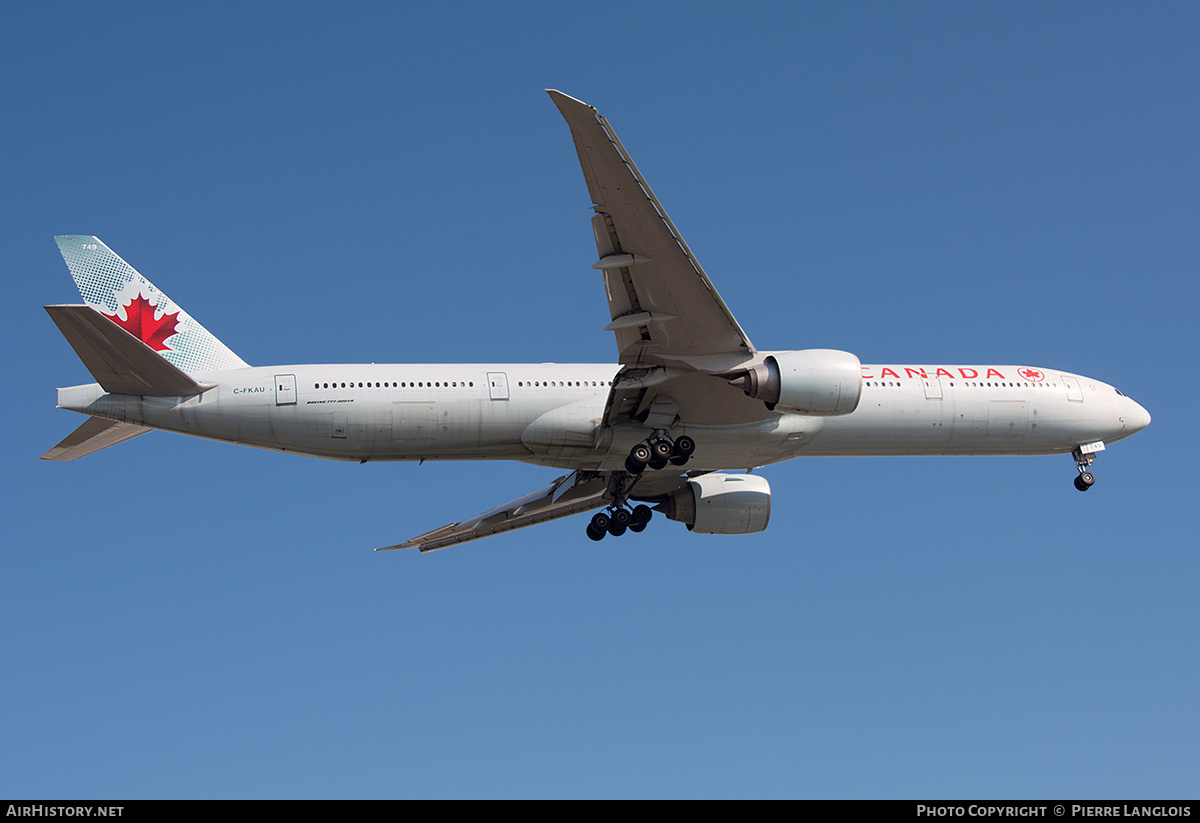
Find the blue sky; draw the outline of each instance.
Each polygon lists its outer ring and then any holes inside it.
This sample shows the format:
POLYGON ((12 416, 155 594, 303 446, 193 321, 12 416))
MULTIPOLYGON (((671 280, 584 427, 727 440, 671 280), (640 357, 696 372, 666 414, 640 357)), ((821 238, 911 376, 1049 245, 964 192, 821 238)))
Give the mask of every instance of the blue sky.
POLYGON ((1194 797, 1200 792, 1200 613, 1193 471, 1200 146, 1200 13, 1193 4, 441 4, 436 10, 389 4, 43 4, 8 4, 0 14, 0 233, 9 252, 3 510, 6 533, 0 589, 0 795, 61 798, 423 796, 1194 797), (869 362, 1028 363, 1092 375, 1121 388, 1153 413, 1152 427, 1102 454, 1093 490, 1076 493, 1070 457, 810 459, 765 468, 776 502, 768 531, 747 537, 700 536, 658 519, 643 536, 592 544, 579 517, 431 554, 371 551, 541 487, 555 471, 517 464, 334 464, 156 433, 71 464, 36 461, 81 419, 54 409, 54 388, 90 379, 40 306, 79 300, 51 237, 95 233, 248 362, 608 362, 615 358, 575 152, 546 86, 586 100, 607 116, 743 327, 761 349, 839 347, 869 362))

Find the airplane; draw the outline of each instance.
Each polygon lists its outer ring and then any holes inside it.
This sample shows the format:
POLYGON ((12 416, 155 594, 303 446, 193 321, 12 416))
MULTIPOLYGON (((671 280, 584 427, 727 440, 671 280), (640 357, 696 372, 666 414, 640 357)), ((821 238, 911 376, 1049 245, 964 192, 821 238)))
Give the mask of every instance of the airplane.
POLYGON ((41 459, 70 461, 157 429, 287 453, 350 461, 515 460, 568 471, 545 487, 474 517, 427 532, 386 549, 415 548, 425 552, 585 512, 594 512, 584 531, 593 540, 644 530, 656 512, 699 533, 750 534, 768 527, 771 489, 757 468, 805 455, 1073 455, 1076 488, 1086 492, 1096 480, 1090 466, 1105 446, 1143 430, 1152 419, 1145 409, 1111 385, 1078 374, 1030 365, 863 364, 850 352, 822 349, 759 351, 743 331, 610 126, 595 108, 558 91, 546 90, 569 126, 590 197, 598 270, 604 283, 618 355, 616 364, 248 365, 96 237, 71 235, 55 238, 85 303, 44 307, 97 382, 59 389, 57 407, 88 415, 87 420, 41 459))

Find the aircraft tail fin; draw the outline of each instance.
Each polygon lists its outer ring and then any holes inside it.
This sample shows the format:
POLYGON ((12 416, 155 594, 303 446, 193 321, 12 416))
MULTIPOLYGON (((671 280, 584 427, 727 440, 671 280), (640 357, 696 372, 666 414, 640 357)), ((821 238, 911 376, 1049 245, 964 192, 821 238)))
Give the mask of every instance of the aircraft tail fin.
POLYGON ((77 459, 133 438, 152 430, 149 428, 90 416, 87 420, 39 459, 50 461, 67 461, 77 459))
POLYGON ((55 237, 61 253, 84 300, 88 305, 183 372, 190 373, 245 368, 247 364, 96 237, 71 235, 55 237))
POLYGON ((103 389, 108 393, 161 397, 190 397, 201 393, 214 385, 200 383, 145 344, 129 334, 92 307, 83 305, 45 306, 45 308, 71 346, 103 389))

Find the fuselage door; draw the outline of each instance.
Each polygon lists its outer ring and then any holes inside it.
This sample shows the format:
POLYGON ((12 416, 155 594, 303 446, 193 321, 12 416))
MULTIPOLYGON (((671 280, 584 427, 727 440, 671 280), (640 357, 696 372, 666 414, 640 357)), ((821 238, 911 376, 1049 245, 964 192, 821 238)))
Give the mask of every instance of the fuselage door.
POLYGON ((939 377, 935 377, 925 377, 923 382, 926 399, 943 399, 943 392, 939 377))
POLYGON ((276 402, 276 406, 287 405, 295 405, 297 402, 296 377, 293 373, 284 375, 275 375, 274 380, 275 384, 276 402))
POLYGON ((1067 396, 1070 401, 1083 402, 1084 398, 1080 385, 1077 378, 1064 375, 1062 378, 1067 390, 1067 396))
POLYGON ((489 397, 493 400, 509 400, 509 391, 506 372, 489 372, 487 375, 489 386, 489 397))
POLYGON ((335 412, 332 416, 332 420, 331 437, 335 439, 347 439, 348 435, 348 413, 344 412, 335 412))

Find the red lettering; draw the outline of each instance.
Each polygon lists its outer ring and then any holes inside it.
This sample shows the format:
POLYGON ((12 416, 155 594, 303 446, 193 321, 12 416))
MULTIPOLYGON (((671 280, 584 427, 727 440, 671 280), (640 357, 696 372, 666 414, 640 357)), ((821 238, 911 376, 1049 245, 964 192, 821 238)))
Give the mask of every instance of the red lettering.
POLYGON ((1008 379, 998 371, 994 369, 989 367, 987 371, 987 378, 990 378, 994 376, 1000 379, 1008 379))
POLYGON ((936 372, 936 377, 945 377, 953 379, 953 375, 945 369, 939 367, 936 372))
POLYGON ((867 379, 873 379, 873 376, 867 372, 869 368, 868 366, 861 366, 862 372, 862 378, 867 379))
POLYGON ((894 371, 889 368, 885 367, 882 371, 880 377, 885 377, 889 376, 889 375, 898 379, 899 375, 894 371))
POLYGON ((906 367, 905 369, 907 377, 914 378, 918 376, 922 378, 927 378, 928 376, 924 368, 914 369, 906 367))
POLYGON ((972 379, 978 377, 978 371, 972 368, 964 368, 960 367, 958 370, 962 378, 967 379, 972 379), (970 371, 970 374, 966 373, 970 371))

